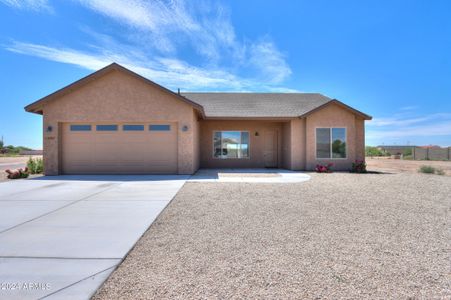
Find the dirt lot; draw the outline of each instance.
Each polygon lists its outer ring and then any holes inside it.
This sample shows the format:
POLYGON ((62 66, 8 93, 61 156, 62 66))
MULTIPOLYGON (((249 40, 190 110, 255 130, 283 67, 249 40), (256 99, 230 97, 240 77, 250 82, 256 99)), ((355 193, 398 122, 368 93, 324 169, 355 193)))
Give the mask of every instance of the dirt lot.
POLYGON ((136 245, 125 260, 106 282, 94 299, 369 299, 451 299, 449 276, 449 242, 451 178, 446 176, 404 173, 394 174, 351 174, 347 173, 313 174, 309 182, 292 184, 234 183, 187 183, 136 245))
POLYGON ((417 173, 419 168, 424 165, 427 165, 444 170, 448 176, 451 176, 451 161, 422 161, 406 160, 402 160, 386 158, 366 158, 367 165, 369 170, 374 171, 392 172, 397 173, 402 172, 417 173))
MULTIPOLYGON (((0 156, 0 181, 5 180, 7 175, 5 171, 5 170, 10 169, 26 168, 26 163, 28 160, 30 156, 22 156, 6 157, 0 156)), ((42 158, 42 156, 33 156, 33 158, 42 158)))

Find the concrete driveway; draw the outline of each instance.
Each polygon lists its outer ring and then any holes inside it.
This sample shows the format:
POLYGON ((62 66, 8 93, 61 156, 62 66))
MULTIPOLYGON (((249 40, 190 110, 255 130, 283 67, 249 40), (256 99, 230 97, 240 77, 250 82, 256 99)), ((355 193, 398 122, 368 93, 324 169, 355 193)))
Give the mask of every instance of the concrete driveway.
POLYGON ((0 299, 88 299, 116 267, 184 184, 188 176, 68 176, 44 177, 27 180, 19 180, 0 183, 0 299))

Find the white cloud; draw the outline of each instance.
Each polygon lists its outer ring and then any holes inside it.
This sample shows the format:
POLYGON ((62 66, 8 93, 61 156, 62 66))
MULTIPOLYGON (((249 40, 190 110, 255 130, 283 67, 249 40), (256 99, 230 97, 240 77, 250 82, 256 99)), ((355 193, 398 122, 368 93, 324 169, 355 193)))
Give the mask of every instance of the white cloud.
POLYGON ((147 36, 141 36, 142 41, 147 44, 150 40, 154 48, 164 53, 171 53, 176 52, 178 44, 188 39, 195 50, 209 58, 218 58, 219 54, 218 47, 233 45, 235 39, 233 27, 230 23, 226 9, 220 6, 216 7, 209 5, 202 5, 203 9, 200 10, 193 6, 189 6, 185 1, 179 0, 166 1, 158 0, 151 1, 137 0, 78 0, 82 5, 112 19, 132 27, 143 31, 147 36))
POLYGON ((53 12, 52 8, 49 4, 47 0, 0 0, 0 2, 11 7, 18 9, 26 9, 30 10, 39 11, 53 12))
POLYGON ((107 57, 103 57, 99 56, 95 57, 91 55, 82 52, 69 49, 58 49, 41 45, 28 43, 15 42, 11 45, 6 47, 7 50, 18 53, 23 54, 40 57, 49 60, 63 63, 74 64, 92 70, 97 70, 103 67, 108 64, 111 60, 107 57))
MULTIPOLYGON (((255 42, 245 39, 238 41, 228 8, 219 3, 206 0, 192 1, 178 0, 72 0, 85 7, 118 23, 124 30, 116 31, 121 35, 121 43, 111 36, 91 30, 86 24, 80 30, 92 37, 94 41, 74 48, 54 47, 50 45, 21 42, 13 42, 5 47, 10 51, 35 56, 54 61, 76 65, 91 70, 96 70, 114 61, 130 68, 154 81, 171 88, 180 88, 196 90, 273 91, 296 91, 279 85, 290 76, 291 70, 283 55, 267 35, 255 42), (197 61, 194 66, 190 61, 197 61)), ((48 3, 41 0, 42 4, 48 3)))
POLYGON ((401 108, 400 110, 404 112, 394 114, 394 117, 382 118, 376 118, 367 124, 367 131, 366 136, 367 140, 380 144, 384 142, 398 142, 403 143, 408 139, 417 139, 422 138, 427 141, 429 137, 444 137, 451 136, 451 113, 435 113, 418 116, 414 114, 414 108, 405 109, 401 108), (404 111, 409 110, 408 114, 404 111))
POLYGON ((413 105, 411 106, 405 106, 400 108, 400 110, 406 111, 410 111, 415 110, 419 108, 418 106, 413 105))
POLYGON ((193 66, 183 61, 172 58, 157 57, 152 59, 148 58, 139 52, 130 52, 127 48, 123 49, 114 46, 106 50, 99 48, 94 52, 88 52, 67 48, 57 48, 41 45, 29 43, 16 42, 4 48, 12 52, 38 57, 53 61, 75 65, 90 70, 97 70, 113 62, 116 62, 156 82, 172 89, 181 88, 184 90, 208 90, 261 91, 278 91, 293 92, 293 90, 278 86, 263 84, 252 79, 241 78, 229 72, 218 69, 206 69, 193 66))
POLYGON ((367 137, 370 139, 393 138, 397 138, 416 137, 421 136, 425 137, 432 136, 451 136, 451 121, 446 121, 442 122, 435 122, 430 124, 426 124, 418 126, 399 128, 394 127, 393 129, 387 130, 373 130, 369 129, 367 132, 367 137))
POLYGON ((260 71, 261 71, 265 79, 270 82, 278 83, 283 81, 291 75, 291 70, 285 60, 283 55, 276 47, 272 42, 268 41, 262 41, 252 45, 250 51, 250 63, 260 71))
POLYGON ((418 117, 416 118, 405 119, 389 118, 374 118, 369 124, 369 126, 374 126, 378 127, 389 126, 393 127, 406 126, 426 121, 429 119, 426 117, 418 117))
POLYGON ((412 117, 408 118, 404 117, 400 114, 396 114, 395 117, 383 118, 374 118, 370 123, 369 121, 368 126, 373 127, 385 127, 389 126, 393 128, 394 127, 401 127, 408 126, 425 122, 430 121, 444 119, 451 119, 451 114, 447 113, 436 113, 434 114, 427 115, 416 117, 412 117))
POLYGON ((122 23, 132 27, 134 29, 139 29, 144 31, 149 35, 144 40, 152 41, 153 46, 163 52, 171 52, 175 51, 175 45, 168 35, 176 32, 197 31, 199 26, 186 14, 186 10, 183 2, 177 1, 173 1, 166 3, 159 1, 121 0, 111 0, 107 1, 101 0, 78 0, 81 4, 88 8, 122 23))
POLYGON ((205 65, 214 66, 223 64, 237 68, 245 68, 252 65, 266 82, 279 83, 289 77, 292 72, 283 55, 268 37, 258 42, 247 41, 243 42, 238 41, 236 35, 234 27, 232 23, 229 9, 218 2, 203 1, 187 2, 183 0, 157 0, 153 1, 135 0, 77 0, 84 6, 112 19, 142 32, 137 39, 141 47, 149 47, 159 52, 159 54, 176 56, 180 49, 185 50, 191 48, 204 59, 205 65))

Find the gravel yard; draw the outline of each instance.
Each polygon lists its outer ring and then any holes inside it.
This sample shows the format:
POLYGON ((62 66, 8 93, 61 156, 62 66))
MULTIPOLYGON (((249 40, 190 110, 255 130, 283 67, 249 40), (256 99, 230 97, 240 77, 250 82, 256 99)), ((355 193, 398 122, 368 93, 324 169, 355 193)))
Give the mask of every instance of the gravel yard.
POLYGON ((367 156, 366 160, 368 167, 370 170, 386 172, 393 172, 397 173, 402 172, 418 173, 418 169, 422 166, 426 165, 431 166, 435 168, 443 170, 447 176, 451 176, 451 161, 432 161, 408 160, 392 159, 383 157, 379 158, 368 158, 367 156))
POLYGON ((450 298, 450 248, 448 231, 450 224, 451 178, 446 176, 415 174, 364 174, 335 173, 331 174, 311 174, 311 181, 295 184, 214 183, 187 183, 136 245, 125 260, 93 298, 98 299, 232 298, 373 298, 406 299, 410 297, 430 299, 435 298, 450 298))

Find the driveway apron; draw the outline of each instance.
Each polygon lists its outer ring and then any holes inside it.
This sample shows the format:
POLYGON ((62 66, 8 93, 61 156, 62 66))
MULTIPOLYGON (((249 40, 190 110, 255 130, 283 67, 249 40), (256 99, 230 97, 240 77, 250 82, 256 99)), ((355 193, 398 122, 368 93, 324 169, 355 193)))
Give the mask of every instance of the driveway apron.
POLYGON ((0 299, 89 299, 92 295, 122 260, 141 236, 173 198, 190 176, 162 175, 131 175, 127 176, 87 175, 85 176, 56 176, 0 183, 0 299))

